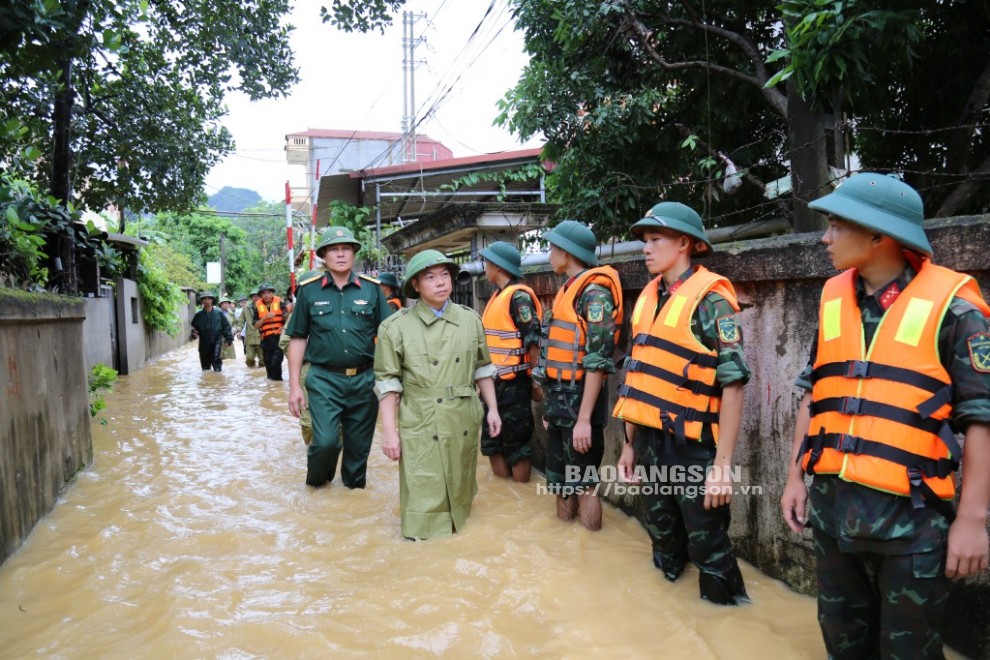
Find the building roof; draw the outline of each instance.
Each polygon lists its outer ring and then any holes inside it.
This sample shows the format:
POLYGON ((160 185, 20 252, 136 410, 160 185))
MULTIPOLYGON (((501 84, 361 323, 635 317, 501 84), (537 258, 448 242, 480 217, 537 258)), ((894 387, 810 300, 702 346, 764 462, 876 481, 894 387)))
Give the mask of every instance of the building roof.
MULTIPOLYGON (((309 129, 305 131, 286 134, 286 140, 291 137, 305 137, 335 139, 362 140, 375 140, 398 141, 402 139, 404 133, 398 132, 366 131, 339 129, 309 129)), ((440 143, 426 134, 417 134, 417 141, 429 143, 440 143)))
MULTIPOLYGON (((543 200, 542 177, 521 181, 506 181, 504 190, 492 190, 498 187, 494 181, 481 181, 472 185, 462 185, 455 192, 451 185, 454 181, 472 173, 495 172, 541 163, 540 157, 541 149, 536 148, 426 162, 417 162, 321 177, 318 200, 319 223, 328 223, 328 210, 331 202, 339 200, 355 206, 373 207, 379 204, 382 222, 389 223, 399 218, 414 219, 435 211, 455 201, 469 201, 482 202, 513 198, 519 201, 538 202, 543 200)), ((552 165, 544 164, 546 170, 552 169, 552 165)))

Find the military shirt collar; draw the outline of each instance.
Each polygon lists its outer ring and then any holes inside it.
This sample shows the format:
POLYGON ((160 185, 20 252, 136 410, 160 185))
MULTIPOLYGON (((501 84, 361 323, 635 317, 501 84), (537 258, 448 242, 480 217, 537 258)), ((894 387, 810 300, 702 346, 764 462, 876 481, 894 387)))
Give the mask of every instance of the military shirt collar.
POLYGON ((429 325, 441 319, 458 325, 456 314, 452 312, 454 308, 449 298, 445 303, 444 307, 438 311, 419 299, 414 308, 422 321, 429 325))
POLYGON ((857 300, 861 309, 867 301, 872 301, 883 310, 887 310, 915 277, 917 271, 909 262, 903 271, 892 281, 872 293, 867 293, 863 278, 857 274, 856 279, 856 292, 857 300))
POLYGON ((673 295, 680 286, 696 273, 696 266, 692 265, 687 268, 684 272, 679 275, 672 285, 668 287, 663 277, 662 276, 658 278, 658 298, 659 298, 665 295, 673 295))
MULTIPOLYGON (((354 285, 359 288, 362 288, 360 279, 352 270, 349 276, 349 280, 345 285, 345 289, 347 286, 354 285)), ((327 271, 321 282, 321 288, 325 288, 331 284, 335 285, 331 271, 327 271)))

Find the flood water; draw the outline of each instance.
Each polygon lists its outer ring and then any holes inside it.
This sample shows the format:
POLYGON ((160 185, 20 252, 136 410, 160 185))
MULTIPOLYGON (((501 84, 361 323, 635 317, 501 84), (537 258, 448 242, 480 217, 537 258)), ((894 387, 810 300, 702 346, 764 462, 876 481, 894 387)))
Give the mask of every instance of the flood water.
POLYGON ((55 510, 38 524, 24 546, 0 568, 0 658, 185 657, 225 658, 346 656, 387 657, 408 656, 493 657, 536 654, 553 658, 614 657, 691 658, 822 658, 825 654, 816 620, 816 603, 741 562, 752 605, 723 609, 700 601, 693 567, 673 586, 652 567, 647 534, 634 519, 606 505, 602 532, 592 533, 555 519, 553 496, 538 494, 539 474, 527 485, 492 478, 486 459, 479 459, 479 492, 465 530, 449 538, 411 543, 400 537, 397 466, 381 454, 377 440, 371 454, 367 490, 349 491, 336 479, 328 489, 305 488, 305 452, 296 421, 286 410, 287 383, 267 382, 263 368, 248 370, 241 360, 224 362, 223 373, 201 372, 193 343, 118 381, 107 399, 106 426, 94 424, 94 462, 65 492, 55 510))

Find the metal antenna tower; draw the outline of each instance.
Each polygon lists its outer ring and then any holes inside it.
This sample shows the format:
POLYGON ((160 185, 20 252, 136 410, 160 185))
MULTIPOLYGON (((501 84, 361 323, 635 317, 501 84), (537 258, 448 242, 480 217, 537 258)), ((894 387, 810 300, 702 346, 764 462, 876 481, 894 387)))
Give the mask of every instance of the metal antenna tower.
POLYGON ((426 38, 422 36, 414 37, 414 26, 418 20, 426 18, 426 13, 419 13, 408 11, 403 11, 403 71, 404 75, 403 84, 403 100, 404 106, 402 120, 402 162, 411 162, 417 160, 415 88, 415 70, 417 65, 425 61, 415 59, 415 50, 417 46, 425 42, 426 38))

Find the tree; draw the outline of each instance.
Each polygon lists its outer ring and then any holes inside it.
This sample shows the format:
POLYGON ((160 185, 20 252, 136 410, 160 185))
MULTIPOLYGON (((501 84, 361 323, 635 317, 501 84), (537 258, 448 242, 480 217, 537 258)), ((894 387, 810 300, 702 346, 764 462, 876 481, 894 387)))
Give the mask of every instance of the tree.
POLYGON ((17 120, 26 130, 19 140, 0 144, 0 160, 10 161, 23 144, 34 144, 51 157, 27 173, 58 200, 76 200, 93 209, 112 204, 140 210, 187 210, 197 203, 207 171, 234 147, 229 134, 219 123, 224 114, 223 95, 240 90, 253 99, 280 96, 298 79, 287 40, 291 27, 279 22, 288 9, 288 0, 259 0, 247 4, 236 0, 190 0, 180 3, 163 0, 40 0, 30 3, 18 3, 0 13, 0 76, 6 81, 0 92, 0 121, 17 120))
MULTIPOLYGON (((987 56, 955 47, 962 32, 980 43, 987 41, 985 16, 981 19, 977 2, 954 3, 957 20, 974 27, 949 29, 940 17, 944 3, 928 2, 924 11, 892 9, 875 2, 815 0, 785 1, 783 14, 771 3, 706 2, 699 3, 617 0, 589 3, 578 0, 517 0, 514 13, 532 59, 516 87, 504 97, 500 122, 525 139, 541 131, 548 139, 545 156, 558 163, 547 183, 567 213, 593 222, 602 235, 621 236, 641 212, 663 197, 703 206, 709 225, 730 224, 785 213, 799 231, 817 228, 821 218, 805 209, 806 202, 828 189, 829 165, 841 166, 846 140, 872 168, 902 170, 908 153, 925 153, 931 137, 907 133, 899 145, 869 136, 856 127, 869 119, 873 127, 892 128, 918 113, 902 101, 916 101, 931 84, 917 77, 917 69, 950 77, 956 89, 977 88, 987 56), (789 174, 795 192, 786 204, 764 199, 765 184, 789 174), (939 52, 938 66, 917 55, 926 51, 939 52), (732 196, 726 194, 726 179, 743 183, 732 196)), ((970 120, 986 110, 985 97, 965 94, 970 120)), ((970 165, 984 162, 973 153, 985 149, 976 138, 962 148, 970 165)), ((932 121, 940 98, 921 104, 930 112, 914 126, 932 121)), ((947 125, 926 123, 924 131, 947 125)), ((930 173, 942 162, 932 157, 930 173)), ((906 173, 915 184, 920 174, 906 173)))

